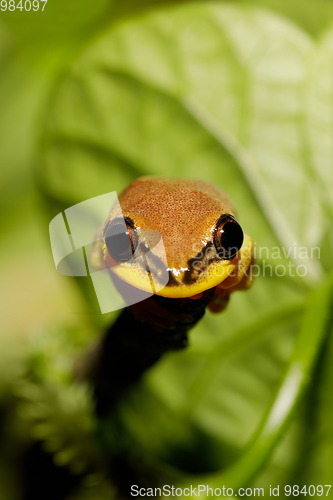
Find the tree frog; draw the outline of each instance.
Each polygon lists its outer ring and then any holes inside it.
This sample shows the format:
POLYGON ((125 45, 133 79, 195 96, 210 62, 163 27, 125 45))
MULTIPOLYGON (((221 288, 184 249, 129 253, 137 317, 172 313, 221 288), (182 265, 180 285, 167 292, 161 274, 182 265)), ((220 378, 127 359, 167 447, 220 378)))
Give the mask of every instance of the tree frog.
MULTIPOLYGON (((119 197, 120 208, 114 207, 106 221, 90 258, 94 266, 98 268, 105 264, 114 271, 114 278, 120 287, 133 286, 142 290, 148 289, 147 273, 141 273, 137 265, 133 265, 137 253, 148 247, 145 231, 151 230, 162 237, 166 260, 167 284, 149 299, 129 307, 139 322, 146 322, 155 330, 173 328, 177 325, 182 325, 186 331, 203 315, 206 306, 213 312, 218 312, 224 309, 232 292, 249 288, 252 282, 250 269, 253 262, 253 239, 244 232, 236 219, 235 211, 229 197, 218 187, 206 181, 152 176, 146 176, 137 179, 122 192, 119 197), (122 223, 124 231, 119 229, 122 223)), ((161 256, 157 252, 155 270, 153 264, 149 271, 158 275, 161 270, 161 256)))

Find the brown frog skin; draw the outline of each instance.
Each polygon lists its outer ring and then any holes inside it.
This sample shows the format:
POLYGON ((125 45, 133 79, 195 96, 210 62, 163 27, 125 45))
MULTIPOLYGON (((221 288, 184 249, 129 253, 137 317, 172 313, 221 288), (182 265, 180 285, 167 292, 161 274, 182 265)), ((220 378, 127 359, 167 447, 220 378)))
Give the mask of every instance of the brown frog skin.
MULTIPOLYGON (((145 238, 145 231, 152 230, 161 235, 164 246, 168 276, 168 283, 162 288, 157 290, 154 296, 129 307, 139 321, 148 323, 156 330, 171 329, 182 323, 187 331, 204 313, 206 306, 213 312, 218 312, 224 309, 232 291, 248 289, 252 282, 250 268, 253 258, 253 239, 245 233, 243 240, 233 255, 223 254, 222 259, 217 247, 216 239, 224 232, 226 227, 231 230, 231 240, 235 238, 232 231, 236 231, 236 241, 239 231, 235 211, 229 198, 219 187, 201 180, 183 179, 175 179, 164 177, 147 176, 139 178, 126 188, 119 196, 119 205, 113 208, 102 229, 91 257, 94 267, 99 268, 106 265, 113 270, 113 281, 124 296, 128 288, 133 286, 142 290, 152 290, 147 272, 142 272, 139 265, 133 263, 142 243, 145 238), (112 257, 107 247, 106 240, 108 227, 122 216, 128 222, 133 258, 131 262, 120 262, 112 257), (229 226, 222 226, 225 220, 229 221, 229 226), (137 244, 134 249, 134 238, 137 244)), ((152 264, 150 270, 158 281, 159 269, 152 264)), ((156 262, 162 263, 157 251, 156 262)))

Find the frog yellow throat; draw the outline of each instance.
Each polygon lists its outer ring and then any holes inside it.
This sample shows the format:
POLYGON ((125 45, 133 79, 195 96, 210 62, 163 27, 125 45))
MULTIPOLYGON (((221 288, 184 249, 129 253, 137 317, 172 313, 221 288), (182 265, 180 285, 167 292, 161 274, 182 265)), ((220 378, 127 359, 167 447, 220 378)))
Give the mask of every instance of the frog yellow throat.
POLYGON ((253 261, 253 239, 243 232, 236 219, 234 209, 226 194, 218 187, 204 181, 185 179, 174 179, 152 176, 139 178, 124 190, 119 197, 119 205, 114 206, 98 236, 90 259, 93 266, 100 269, 107 265, 120 280, 142 290, 151 291, 152 283, 151 276, 154 275, 154 284, 158 283, 162 262, 168 275, 165 286, 153 288, 157 295, 173 299, 188 298, 199 299, 206 290, 215 288, 214 295, 209 304, 211 310, 217 312, 223 309, 230 292, 249 288, 252 281, 250 272, 253 261), (134 258, 143 250, 154 257, 150 260, 148 273, 141 259, 134 258), (156 234, 164 245, 156 244, 156 234), (116 246, 114 235, 121 236, 116 246), (112 245, 107 243, 112 240, 112 245))

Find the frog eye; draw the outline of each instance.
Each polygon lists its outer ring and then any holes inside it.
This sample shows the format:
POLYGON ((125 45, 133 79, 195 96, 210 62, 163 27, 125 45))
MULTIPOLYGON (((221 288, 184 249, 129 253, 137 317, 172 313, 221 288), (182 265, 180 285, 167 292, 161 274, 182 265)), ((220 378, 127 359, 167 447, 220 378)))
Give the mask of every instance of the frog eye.
POLYGON ((232 215, 226 214, 221 217, 217 223, 216 228, 214 234, 214 243, 218 254, 220 258, 227 260, 233 259, 241 247, 243 242, 244 237, 242 229, 232 215))
POLYGON ((130 220, 119 217, 109 222, 106 227, 103 235, 105 243, 110 255, 115 261, 125 262, 131 259, 137 247, 138 241, 138 237, 134 226, 130 220))

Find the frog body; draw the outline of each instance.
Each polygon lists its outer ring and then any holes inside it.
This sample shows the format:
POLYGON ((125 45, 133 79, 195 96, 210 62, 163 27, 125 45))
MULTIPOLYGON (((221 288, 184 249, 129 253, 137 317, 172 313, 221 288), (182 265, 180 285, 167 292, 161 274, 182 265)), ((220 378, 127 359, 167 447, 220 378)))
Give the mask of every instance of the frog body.
POLYGON ((153 275, 158 281, 158 276, 167 271, 168 275, 165 286, 157 290, 152 298, 130 307, 132 311, 140 321, 147 321, 159 328, 164 324, 170 323, 171 327, 181 318, 183 310, 183 323, 192 324, 192 318, 197 316, 194 311, 200 309, 200 318, 207 305, 214 313, 224 309, 233 290, 247 289, 252 283, 250 269, 253 262, 253 239, 243 232, 236 220, 235 210, 228 196, 218 187, 205 181, 186 179, 175 179, 164 177, 147 176, 139 178, 126 188, 119 196, 119 205, 113 207, 96 241, 96 247, 91 258, 95 267, 106 265, 112 270, 121 294, 129 285, 144 290, 152 290, 149 280, 153 275), (149 249, 154 257, 150 261, 148 276, 136 261, 135 256, 144 254, 149 249), (121 226, 125 235, 118 246, 109 244, 121 231, 121 226), (164 245, 158 245, 158 239, 151 234, 160 236, 164 245), (153 310, 155 311, 153 320, 151 316, 153 310))

